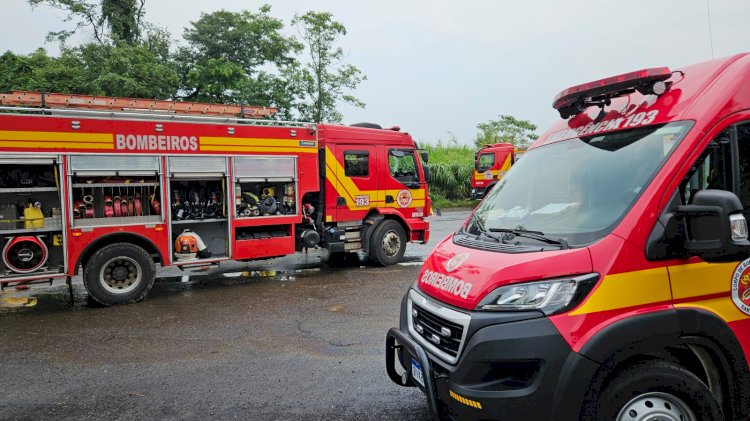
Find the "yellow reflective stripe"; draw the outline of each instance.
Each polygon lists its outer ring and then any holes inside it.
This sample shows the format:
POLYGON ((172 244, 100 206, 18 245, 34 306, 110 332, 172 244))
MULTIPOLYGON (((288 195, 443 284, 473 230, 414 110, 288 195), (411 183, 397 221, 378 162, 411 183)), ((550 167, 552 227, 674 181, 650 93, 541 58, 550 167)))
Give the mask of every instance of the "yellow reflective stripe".
POLYGON ((113 150, 113 146, 112 142, 104 143, 81 143, 73 142, 51 141, 36 141, 30 142, 28 141, 18 142, 0 141, 0 147, 6 148, 29 149, 90 149, 113 150))
POLYGON ((569 313, 570 316, 630 307, 668 301, 672 298, 669 280, 666 268, 651 269, 629 272, 605 276, 596 289, 592 292, 587 300, 577 309, 569 313))
POLYGON ((695 308, 702 309, 715 314, 726 322, 730 322, 747 319, 748 315, 742 312, 736 307, 732 301, 731 296, 722 297, 699 301, 675 304, 675 308, 695 308))
POLYGON ((716 263, 699 263, 671 266, 668 268, 672 282, 674 299, 678 300, 686 298, 705 296, 728 292, 730 291, 733 272, 737 266, 738 262, 714 264, 716 263))
POLYGON ((290 147, 286 148, 254 146, 240 146, 218 145, 208 145, 200 144, 199 148, 202 151, 248 152, 294 153, 317 153, 317 150, 313 148, 304 148, 298 147, 294 148, 290 147))
POLYGON ((452 398, 457 401, 465 405, 478 409, 482 410, 482 406, 480 402, 469 399, 462 396, 458 394, 451 390, 449 390, 449 393, 452 398))
POLYGON ((508 153, 504 162, 502 166, 501 165, 501 169, 502 170, 498 171, 498 176, 500 171, 506 172, 509 170, 512 164, 511 159, 512 154, 510 153, 508 153))
POLYGON ((0 131, 0 141, 35 142, 51 143, 58 142, 97 143, 106 143, 113 146, 114 140, 113 134, 99 133, 78 133, 56 132, 17 131, 0 131))
POLYGON ((314 142, 309 145, 311 146, 301 147, 299 139, 285 139, 263 138, 246 138, 224 137, 219 137, 201 136, 199 139, 201 145, 220 145, 232 147, 237 146, 260 147, 275 147, 285 149, 290 147, 295 148, 310 149, 316 152, 317 142, 312 140, 304 142, 314 142))

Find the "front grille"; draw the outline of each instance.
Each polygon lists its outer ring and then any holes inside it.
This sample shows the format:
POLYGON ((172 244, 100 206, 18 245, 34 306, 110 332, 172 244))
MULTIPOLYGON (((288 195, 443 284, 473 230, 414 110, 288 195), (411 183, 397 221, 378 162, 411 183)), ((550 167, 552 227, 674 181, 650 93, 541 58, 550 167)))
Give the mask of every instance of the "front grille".
POLYGON ((419 306, 413 305, 412 322, 416 333, 422 337, 426 342, 430 343, 443 352, 455 358, 458 354, 463 336, 463 326, 449 321, 438 316, 419 306))

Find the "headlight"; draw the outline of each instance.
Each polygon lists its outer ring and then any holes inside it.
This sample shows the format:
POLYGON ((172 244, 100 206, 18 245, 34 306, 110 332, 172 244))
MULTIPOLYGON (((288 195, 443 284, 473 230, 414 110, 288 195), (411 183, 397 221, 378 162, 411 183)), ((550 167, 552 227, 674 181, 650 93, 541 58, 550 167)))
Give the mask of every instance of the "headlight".
POLYGON ((553 279, 544 281, 523 283, 504 286, 496 289, 486 296, 477 307, 476 311, 512 311, 539 310, 549 315, 565 311, 579 304, 591 290, 599 278, 598 274, 594 273, 574 277, 553 279))

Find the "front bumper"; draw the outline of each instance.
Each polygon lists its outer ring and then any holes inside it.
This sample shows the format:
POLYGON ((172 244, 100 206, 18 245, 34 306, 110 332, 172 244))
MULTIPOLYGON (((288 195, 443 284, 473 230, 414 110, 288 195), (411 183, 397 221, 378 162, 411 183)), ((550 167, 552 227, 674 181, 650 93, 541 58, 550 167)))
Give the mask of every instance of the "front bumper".
POLYGON ((388 375, 396 383, 403 386, 419 386, 426 396, 433 419, 477 420, 482 419, 577 419, 581 404, 591 382, 583 380, 593 378, 598 365, 572 351, 557 330, 546 317, 527 313, 526 318, 510 313, 473 313, 466 341, 455 365, 448 364, 426 349, 408 328, 408 323, 403 316, 406 306, 402 306, 402 318, 401 329, 394 328, 388 331, 386 342, 386 362, 388 375), (411 360, 417 361, 423 370, 424 386, 417 385, 413 377, 411 360))
POLYGON ((485 190, 482 188, 472 188, 471 191, 470 196, 472 200, 479 200, 483 198, 484 196, 485 190))

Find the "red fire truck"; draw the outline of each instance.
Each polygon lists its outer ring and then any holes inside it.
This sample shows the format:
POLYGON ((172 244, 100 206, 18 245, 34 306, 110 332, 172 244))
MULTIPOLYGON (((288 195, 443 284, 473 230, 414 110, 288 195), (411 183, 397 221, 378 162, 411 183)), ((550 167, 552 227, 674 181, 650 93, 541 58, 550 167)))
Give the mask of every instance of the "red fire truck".
POLYGON ((428 242, 430 201, 426 186, 430 170, 421 164, 428 156, 418 151, 411 136, 395 127, 387 130, 371 124, 343 126, 251 119, 244 116, 265 116, 274 111, 263 108, 16 92, 0 96, 0 236, 2 241, 0 284, 3 288, 37 282, 70 281, 80 270, 90 297, 105 305, 135 302, 145 297, 153 285, 156 265, 203 266, 230 259, 243 261, 283 256, 305 248, 322 247, 331 253, 364 252, 377 264, 390 265, 402 259, 407 241, 428 242))
POLYGON ((400 325, 387 333, 387 370, 394 383, 422 388, 433 416, 447 419, 574 420, 747 420, 750 410, 750 246, 746 219, 750 216, 750 54, 741 54, 678 69, 651 68, 564 89, 553 101, 562 118, 538 139, 458 231, 441 241, 427 259, 420 274, 402 301, 400 325))
POLYGON ((471 180, 471 199, 482 199, 502 178, 511 167, 515 161, 515 149, 512 143, 498 143, 486 145, 475 154, 475 168, 471 180))

